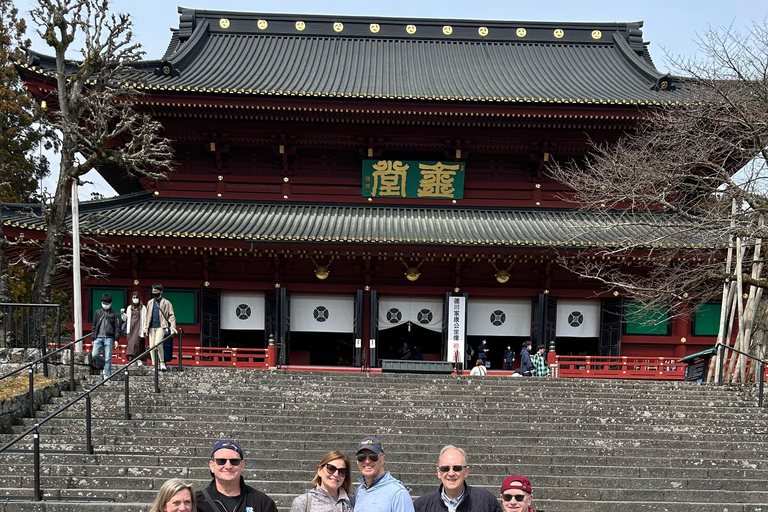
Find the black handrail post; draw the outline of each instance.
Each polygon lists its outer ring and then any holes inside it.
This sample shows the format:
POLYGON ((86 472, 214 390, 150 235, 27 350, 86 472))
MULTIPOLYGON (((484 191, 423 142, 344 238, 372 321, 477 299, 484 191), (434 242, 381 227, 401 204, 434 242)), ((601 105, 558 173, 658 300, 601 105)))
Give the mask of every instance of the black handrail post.
POLYGON ((86 395, 86 454, 93 454, 94 452, 92 442, 92 435, 91 412, 91 394, 89 391, 86 395))
POLYGON ((60 324, 61 317, 60 319, 61 315, 60 309, 58 306, 56 309, 56 317, 57 315, 56 324, 56 330, 57 348, 61 348, 61 322, 60 324))
POLYGON ((723 379, 723 373, 724 359, 725 347, 722 343, 718 344, 718 348, 719 354, 718 353, 719 361, 719 368, 717 385, 722 387, 723 379))
POLYGON ((129 396, 129 372, 127 366, 124 370, 125 378, 125 419, 130 421, 131 417, 130 413, 129 396))
POLYGON ((182 362, 182 348, 183 344, 182 340, 183 336, 183 329, 179 329, 178 332, 179 339, 178 356, 178 371, 182 372, 183 371, 182 362))
POLYGON ((48 359, 47 357, 47 339, 43 333, 42 337, 41 350, 41 354, 43 358, 44 356, 43 363, 43 373, 46 378, 49 377, 48 359))
POLYGON ((763 406, 764 387, 765 371, 765 363, 761 362, 760 364, 759 385, 759 401, 758 405, 761 409, 763 406))
MULTIPOLYGON (((154 363, 154 377, 155 393, 160 393, 159 384, 159 354, 156 354, 156 357, 154 363)), ((162 349, 162 347, 159 348, 162 349)))
POLYGON ((73 342, 70 347, 70 391, 74 391, 75 389, 74 372, 75 374, 75 345, 73 342))
POLYGON ((33 436, 34 450, 34 501, 42 501, 40 466, 40 447, 39 432, 36 426, 33 436))
POLYGON ((28 368, 29 386, 29 392, 28 397, 30 418, 35 418, 36 415, 34 397, 34 371, 33 367, 28 368))

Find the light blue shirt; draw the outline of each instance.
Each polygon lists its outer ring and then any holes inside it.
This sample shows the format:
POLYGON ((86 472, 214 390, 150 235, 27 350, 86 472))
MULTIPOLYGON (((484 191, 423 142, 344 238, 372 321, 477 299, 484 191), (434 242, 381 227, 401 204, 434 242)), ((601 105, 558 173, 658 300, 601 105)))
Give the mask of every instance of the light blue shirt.
POLYGON ((446 494, 442 485, 441 487, 441 497, 443 501, 447 507, 450 512, 456 512, 457 508, 463 499, 465 494, 464 487, 462 494, 458 497, 454 499, 449 498, 446 494))
POLYGON ((355 512, 414 512, 413 500, 404 485, 398 480, 391 476, 390 472, 385 472, 382 476, 375 479, 370 487, 366 486, 363 476, 357 480, 360 484, 355 493, 356 499, 354 507, 355 512))

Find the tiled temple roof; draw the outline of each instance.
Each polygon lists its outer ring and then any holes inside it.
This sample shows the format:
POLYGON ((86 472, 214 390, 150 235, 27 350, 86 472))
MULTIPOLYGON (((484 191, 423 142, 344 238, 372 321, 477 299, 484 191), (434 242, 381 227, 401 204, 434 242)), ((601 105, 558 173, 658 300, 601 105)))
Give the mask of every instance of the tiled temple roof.
MULTIPOLYGON (((80 203, 81 230, 84 235, 125 237, 128 244, 131 238, 145 237, 173 239, 243 240, 266 243, 318 243, 378 245, 405 244, 502 247, 619 247, 640 242, 647 247, 703 247, 700 240, 680 238, 680 227, 684 222, 669 214, 638 212, 584 212, 575 210, 462 208, 246 202, 157 198, 144 192, 105 200, 80 203)), ((31 231, 44 231, 43 219, 34 215, 34 209, 28 205, 5 204, 3 214, 4 227, 31 231)))
MULTIPOLYGON (((641 23, 562 23, 421 19, 242 13, 180 9, 180 24, 162 60, 137 63, 135 67, 150 72, 143 82, 134 83, 138 89, 200 94, 274 96, 425 101, 616 105, 649 105, 683 100, 684 90, 658 90, 663 76, 653 65, 642 38, 641 23)), ((29 62, 21 65, 22 73, 51 73, 54 68, 52 58, 33 53, 29 62)))

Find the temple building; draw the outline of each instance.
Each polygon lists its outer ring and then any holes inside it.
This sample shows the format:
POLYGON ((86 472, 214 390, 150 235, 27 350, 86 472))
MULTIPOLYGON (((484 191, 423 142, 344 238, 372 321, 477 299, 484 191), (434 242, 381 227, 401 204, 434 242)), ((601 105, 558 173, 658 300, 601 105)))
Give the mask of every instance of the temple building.
MULTIPOLYGON (((595 247, 619 246, 640 228, 618 222, 609 229, 589 233, 580 228, 601 220, 563 200, 567 188, 547 177, 548 162, 584 158, 591 142, 614 142, 656 106, 680 100, 685 91, 654 66, 639 23, 555 23, 236 13, 182 9, 164 57, 135 65, 148 75, 136 84, 139 108, 151 113, 174 142, 176 169, 164 182, 131 178, 118 168, 99 169, 119 196, 80 204, 82 234, 113 247, 116 260, 109 266, 91 258, 86 265, 103 267, 110 280, 83 280, 85 330, 104 290, 112 294, 119 309, 136 289, 148 297, 151 283, 163 282, 189 345, 263 348, 273 335, 282 365, 377 365, 381 359, 398 358, 404 344, 428 360, 464 360, 465 348, 487 338, 491 368, 501 368, 503 350, 509 345, 516 353, 526 338, 560 354, 680 357, 713 345, 721 306, 703 307, 691 318, 666 312, 653 324, 636 315, 632 300, 576 276, 559 262, 563 255, 579 257, 595 247)), ((26 86, 40 102, 55 93, 53 58, 35 54, 19 68, 26 86)), ((43 238, 44 225, 24 214, 26 206, 8 204, 2 216, 7 237, 43 238)))

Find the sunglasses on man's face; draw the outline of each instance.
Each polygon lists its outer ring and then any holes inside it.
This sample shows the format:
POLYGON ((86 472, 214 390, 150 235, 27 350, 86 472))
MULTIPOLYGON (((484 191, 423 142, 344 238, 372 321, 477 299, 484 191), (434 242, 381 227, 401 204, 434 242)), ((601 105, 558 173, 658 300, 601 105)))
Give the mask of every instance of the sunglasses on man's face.
POLYGON ((440 472, 445 473, 449 472, 452 468, 455 473, 459 473, 460 472, 468 466, 462 465, 454 465, 452 466, 446 465, 442 466, 438 466, 437 468, 440 472))
POLYGON ((524 494, 501 494, 502 499, 506 502, 508 502, 512 500, 513 499, 517 501, 518 502, 522 502, 528 496, 524 494))
POLYGON ((239 466, 242 461, 242 459, 238 458, 230 458, 232 459, 224 458, 214 458, 215 463, 219 466, 224 466, 228 460, 233 467, 239 466))
POLYGON ((357 459, 359 462, 363 462, 367 459, 368 459, 372 462, 377 462, 379 458, 378 454, 373 453, 369 454, 363 453, 359 453, 361 454, 357 454, 357 459))
POLYGON ((347 468, 339 468, 329 463, 327 463, 323 465, 329 475, 333 475, 337 470, 339 474, 342 478, 346 476, 348 472, 347 468))

